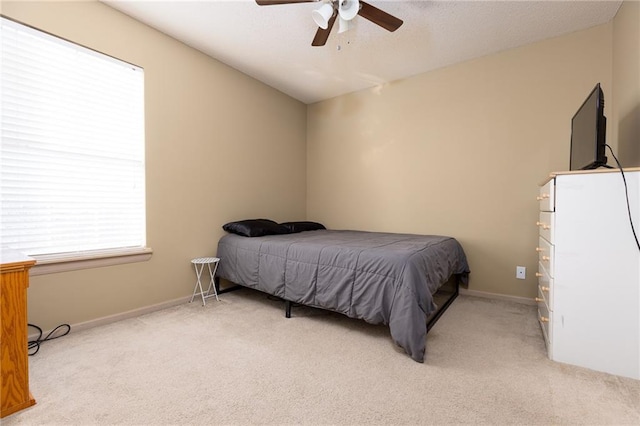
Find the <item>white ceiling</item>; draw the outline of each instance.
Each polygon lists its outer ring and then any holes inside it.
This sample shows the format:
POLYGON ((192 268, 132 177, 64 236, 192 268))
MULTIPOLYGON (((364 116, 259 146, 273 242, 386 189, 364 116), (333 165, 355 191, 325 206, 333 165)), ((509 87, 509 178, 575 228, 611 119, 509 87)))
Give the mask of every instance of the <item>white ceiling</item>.
POLYGON ((306 3, 264 6, 258 6, 254 0, 101 0, 106 4, 127 14, 305 103, 311 103, 354 91, 364 89, 511 48, 605 23, 613 19, 622 1, 477 1, 385 0, 365 0, 371 4, 403 20, 404 24, 392 34, 358 15, 355 19, 353 28, 339 35, 336 22, 325 47, 312 47, 311 42, 317 29, 310 12, 319 7, 320 3, 306 3))

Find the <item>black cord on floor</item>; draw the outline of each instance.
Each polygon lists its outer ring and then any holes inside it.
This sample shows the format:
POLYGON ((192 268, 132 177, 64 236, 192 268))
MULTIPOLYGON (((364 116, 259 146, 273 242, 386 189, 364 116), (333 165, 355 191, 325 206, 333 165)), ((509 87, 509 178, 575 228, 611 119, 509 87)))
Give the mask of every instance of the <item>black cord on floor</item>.
POLYGON ((39 326, 32 324, 28 324, 28 327, 34 328, 38 330, 38 336, 36 340, 30 341, 28 343, 28 355, 31 356, 35 355, 39 350, 41 343, 61 337, 69 334, 71 328, 69 324, 62 324, 58 326, 54 329, 44 338, 42 338, 43 330, 39 326), (57 331, 65 326, 67 330, 63 332, 55 337, 54 335, 57 331))
POLYGON ((611 147, 607 144, 604 146, 608 147, 619 168, 624 184, 626 198, 627 208, 630 223, 634 238, 639 251, 640 251, 640 245, 635 229, 632 216, 631 214, 629 198, 627 184, 623 169, 619 161, 615 155, 611 147))

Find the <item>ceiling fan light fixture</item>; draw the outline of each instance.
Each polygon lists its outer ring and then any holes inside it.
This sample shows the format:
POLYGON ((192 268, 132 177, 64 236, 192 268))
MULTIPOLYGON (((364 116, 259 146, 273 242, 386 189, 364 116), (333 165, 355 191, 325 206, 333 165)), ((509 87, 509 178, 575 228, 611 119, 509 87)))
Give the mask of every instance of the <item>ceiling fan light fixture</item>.
POLYGON ((326 3, 318 9, 312 11, 312 17, 314 21, 320 28, 324 29, 328 29, 328 23, 333 14, 333 7, 330 3, 326 3))
POLYGON ((351 21, 358 15, 391 32, 395 31, 403 24, 402 20, 379 9, 363 0, 255 0, 259 6, 265 6, 285 4, 293 4, 317 2, 322 4, 319 8, 312 11, 312 17, 314 21, 319 27, 316 32, 311 44, 313 46, 324 46, 337 19, 340 33, 347 31, 352 24, 351 21))
POLYGON ((351 21, 345 20, 343 18, 339 17, 338 33, 342 33, 349 30, 351 25, 351 21))
POLYGON ((350 21, 358 14, 359 10, 359 0, 338 0, 338 10, 340 18, 346 21, 350 21))

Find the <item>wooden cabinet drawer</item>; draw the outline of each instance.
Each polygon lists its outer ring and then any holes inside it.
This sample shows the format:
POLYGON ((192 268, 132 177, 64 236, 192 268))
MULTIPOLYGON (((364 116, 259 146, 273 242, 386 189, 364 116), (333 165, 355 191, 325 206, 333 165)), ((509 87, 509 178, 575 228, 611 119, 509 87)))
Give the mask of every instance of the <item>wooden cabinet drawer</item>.
POLYGON ((550 326, 552 319, 553 312, 548 309, 547 302, 539 287, 538 292, 538 303, 537 301, 538 309, 538 320, 540 324, 543 334, 547 348, 548 356, 551 357, 552 347, 551 345, 553 341, 551 336, 552 330, 550 326))
POLYGON ((538 246, 536 250, 539 256, 539 261, 548 273, 550 277, 554 278, 554 247, 546 240, 542 237, 539 237, 539 241, 538 246))
POLYGON ((549 310, 553 310, 553 278, 549 274, 545 267, 539 262, 538 272, 535 274, 538 278, 538 285, 539 293, 542 293, 547 303, 549 310))
POLYGON ((551 212, 539 212, 539 220, 535 223, 538 227, 539 231, 539 235, 546 239, 546 240, 552 244, 554 244, 555 239, 554 238, 555 218, 555 214, 551 212))
POLYGON ((540 188, 538 197, 537 198, 539 202, 539 210, 542 211, 551 212, 555 211, 555 179, 552 179, 540 188))

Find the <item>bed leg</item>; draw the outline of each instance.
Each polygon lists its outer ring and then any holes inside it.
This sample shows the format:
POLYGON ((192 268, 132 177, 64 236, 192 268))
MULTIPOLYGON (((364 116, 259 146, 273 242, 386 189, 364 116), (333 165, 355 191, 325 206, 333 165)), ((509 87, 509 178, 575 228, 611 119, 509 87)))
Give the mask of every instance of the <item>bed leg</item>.
POLYGON ((291 308, 292 304, 291 301, 285 300, 285 314, 286 318, 291 318, 291 308))

